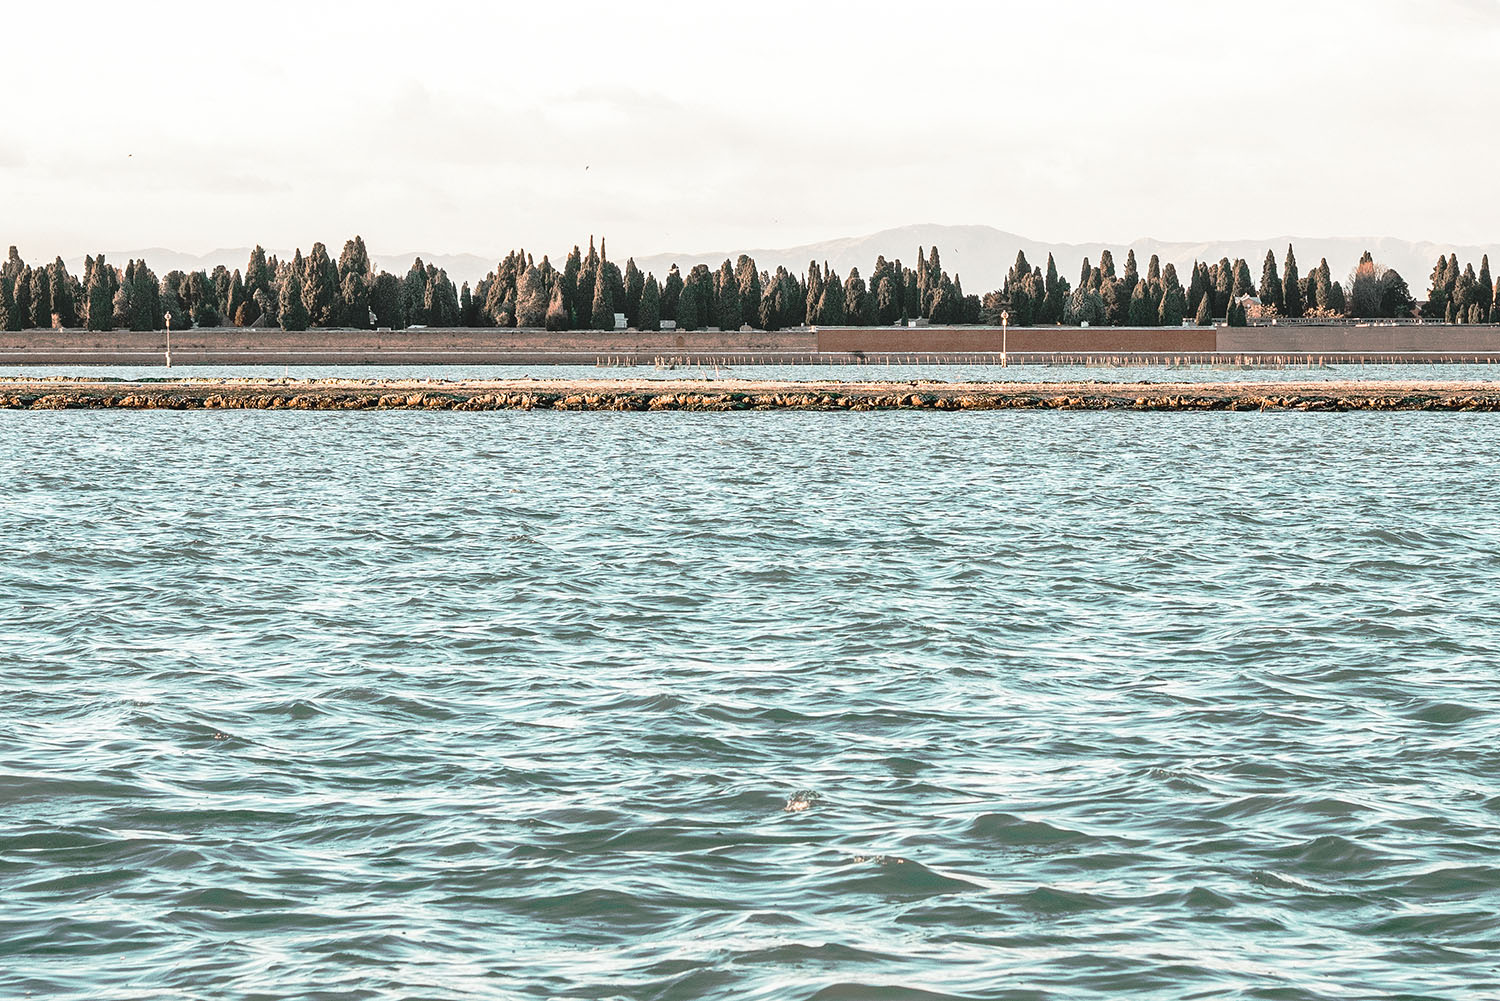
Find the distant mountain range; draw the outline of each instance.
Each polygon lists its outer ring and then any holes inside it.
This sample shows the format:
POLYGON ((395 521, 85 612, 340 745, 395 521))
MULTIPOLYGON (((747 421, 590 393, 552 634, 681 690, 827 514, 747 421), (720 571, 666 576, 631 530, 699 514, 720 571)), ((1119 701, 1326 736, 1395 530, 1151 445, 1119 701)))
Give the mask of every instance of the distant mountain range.
MULTIPOLYGON (((1335 279, 1345 278, 1367 249, 1377 261, 1400 272, 1420 299, 1438 255, 1457 254, 1460 261, 1477 263, 1491 248, 1383 238, 1314 238, 1279 236, 1271 238, 1193 243, 1141 239, 1125 245, 1097 243, 1079 244, 1045 243, 987 226, 913 225, 862 236, 832 240, 783 249, 756 249, 635 256, 637 266, 663 279, 674 262, 684 271, 699 263, 713 267, 746 252, 766 271, 783 265, 795 273, 804 273, 811 260, 828 263, 843 277, 855 266, 867 277, 878 255, 914 265, 919 248, 937 247, 945 270, 962 278, 966 293, 982 293, 999 286, 1022 249, 1033 266, 1045 267, 1048 254, 1053 254, 1061 274, 1075 283, 1084 257, 1096 263, 1104 249, 1110 249, 1121 268, 1128 249, 1135 249, 1142 273, 1152 253, 1175 265, 1186 281, 1186 269, 1196 260, 1245 257, 1257 281, 1267 249, 1273 250, 1281 267, 1288 244, 1293 244, 1303 274, 1327 257, 1335 279)), ((251 248, 227 248, 196 256, 161 248, 106 253, 109 261, 123 265, 128 258, 145 258, 158 276, 168 271, 244 267, 251 248)), ((447 271, 452 281, 474 283, 496 267, 497 260, 473 254, 371 253, 376 267, 403 274, 416 256, 447 271)), ((558 264, 571 245, 545 249, 558 264)), ((66 262, 76 274, 82 270, 82 257, 66 262)), ((285 260, 292 250, 269 250, 285 260)))

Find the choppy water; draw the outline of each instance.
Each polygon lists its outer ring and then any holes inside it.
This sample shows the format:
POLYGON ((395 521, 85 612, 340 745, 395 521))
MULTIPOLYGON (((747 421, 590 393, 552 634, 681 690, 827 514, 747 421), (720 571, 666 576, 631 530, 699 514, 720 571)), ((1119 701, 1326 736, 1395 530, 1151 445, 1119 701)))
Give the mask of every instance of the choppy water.
POLYGON ((0 997, 121 999, 280 998, 878 999, 1484 998, 1500 994, 1500 421, 1477 414, 365 414, 0 412, 0 997))
POLYGON ((926 380, 956 382, 1058 381, 1137 382, 1223 382, 1447 380, 1500 381, 1500 365, 1482 364, 1238 366, 1228 365, 1136 366, 981 365, 708 365, 612 367, 569 365, 424 365, 420 366, 332 365, 249 366, 233 365, 178 365, 169 370, 161 366, 12 366, 0 368, 0 378, 70 377, 127 379, 212 378, 491 379, 751 379, 789 381, 895 381, 926 380))

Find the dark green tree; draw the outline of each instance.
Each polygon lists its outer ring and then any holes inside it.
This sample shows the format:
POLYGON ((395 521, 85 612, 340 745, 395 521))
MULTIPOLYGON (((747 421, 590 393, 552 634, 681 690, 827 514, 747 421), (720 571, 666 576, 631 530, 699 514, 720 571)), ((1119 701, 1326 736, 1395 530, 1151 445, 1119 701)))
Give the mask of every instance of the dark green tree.
POLYGON ((565 302, 563 282, 560 277, 553 285, 544 322, 546 329, 553 332, 567 331, 570 327, 571 319, 570 314, 565 302))
MULTIPOLYGON (((550 300, 540 271, 533 265, 527 267, 521 276, 514 304, 514 324, 517 328, 538 329, 545 327, 550 300)), ((595 276, 597 282, 597 270, 595 276)))
POLYGON ((845 302, 845 313, 847 322, 855 325, 868 326, 873 325, 876 320, 875 298, 868 292, 866 285, 857 268, 852 268, 844 284, 845 302))
POLYGON ((337 275, 340 288, 346 278, 353 275, 367 283, 373 278, 373 267, 365 244, 361 236, 356 235, 352 240, 346 241, 338 262, 337 275))
POLYGON ((678 312, 679 298, 685 283, 676 264, 672 264, 663 286, 660 299, 660 319, 674 321, 679 319, 678 312))
POLYGON ((1305 313, 1306 304, 1302 291, 1302 284, 1293 247, 1289 245, 1285 261, 1284 273, 1282 285, 1283 293, 1283 314, 1291 318, 1299 318, 1305 313))
POLYGON ((1187 316, 1187 300, 1186 293, 1181 284, 1174 265, 1169 262, 1164 268, 1161 276, 1162 294, 1158 308, 1159 324, 1164 327, 1180 327, 1187 316))
POLYGON ((1273 251, 1268 250, 1265 259, 1261 281, 1259 288, 1259 297, 1264 307, 1274 307, 1279 314, 1285 311, 1285 298, 1275 256, 1273 251))
POLYGON ((89 331, 108 331, 114 329, 113 300, 117 287, 117 278, 112 267, 106 264, 102 253, 88 269, 88 277, 85 290, 86 311, 85 324, 89 331))
POLYGON ((1210 327, 1214 325, 1214 318, 1212 314, 1212 298, 1208 295, 1201 295, 1199 305, 1195 320, 1197 326, 1202 327, 1210 327))
POLYGON ((714 325, 725 331, 738 330, 745 321, 741 307, 739 282, 730 261, 726 259, 714 277, 715 302, 714 325))
POLYGON ((370 287, 370 309, 374 314, 377 327, 398 330, 406 326, 403 313, 402 281, 395 276, 382 271, 375 278, 370 287))
POLYGON ((596 279, 592 302, 592 329, 603 331, 607 331, 616 329, 615 312, 612 288, 604 267, 600 266, 596 272, 596 279))
POLYGON ((69 273, 61 258, 57 257, 47 269, 49 282, 49 290, 53 311, 57 314, 60 325, 65 328, 73 328, 79 325, 78 305, 79 297, 75 289, 76 281, 69 273))
POLYGON ((369 329, 371 308, 372 290, 369 276, 356 270, 352 270, 343 277, 340 293, 342 319, 345 324, 356 329, 369 329))
POLYGON ((625 312, 628 326, 639 330, 639 320, 640 300, 644 290, 644 277, 631 257, 627 262, 624 273, 625 294, 623 311, 625 312))
POLYGON ((52 327, 53 308, 51 298, 51 285, 46 267, 39 267, 30 273, 31 326, 44 329, 52 327))
POLYGON ((648 274, 642 282, 640 299, 636 321, 637 330, 650 332, 659 330, 661 318, 661 296, 658 283, 653 274, 648 274))
POLYGON ((301 281, 298 274, 299 268, 289 265, 280 280, 278 312, 281 329, 291 332, 304 331, 308 329, 310 321, 302 292, 301 281))
POLYGON ((402 312, 408 326, 421 326, 429 323, 426 306, 428 277, 426 266, 418 256, 402 282, 402 312))
MULTIPOLYGON (((222 319, 218 308, 216 291, 210 278, 205 272, 196 271, 188 274, 186 303, 194 324, 200 327, 209 328, 221 326, 222 319)), ((303 327, 294 329, 307 329, 303 327)))
MULTIPOLYGON (((842 284, 834 272, 828 271, 818 305, 816 323, 821 326, 839 326, 847 323, 846 296, 842 284)), ((936 296, 935 288, 932 294, 936 296)))
POLYGON ((1482 258, 1478 279, 1478 303, 1481 308, 1481 318, 1478 322, 1491 322, 1492 305, 1495 298, 1495 288, 1491 273, 1487 253, 1482 258))
POLYGON ((1128 306, 1128 324, 1132 327, 1151 327, 1156 325, 1158 321, 1158 315, 1152 311, 1148 294, 1148 282, 1138 280, 1128 306))
POLYGON ((1127 258, 1123 274, 1124 290, 1127 301, 1134 295, 1135 285, 1140 281, 1137 260, 1134 250, 1130 249, 1127 253, 1127 258))
POLYGON ((12 332, 24 329, 24 321, 20 311, 16 305, 14 294, 15 282, 20 280, 19 274, 15 279, 8 279, 4 274, 0 272, 0 330, 12 332))
POLYGON ((11 281, 12 293, 12 304, 11 308, 18 317, 23 328, 34 326, 32 322, 33 313, 32 306, 32 269, 28 267, 21 267, 11 281))

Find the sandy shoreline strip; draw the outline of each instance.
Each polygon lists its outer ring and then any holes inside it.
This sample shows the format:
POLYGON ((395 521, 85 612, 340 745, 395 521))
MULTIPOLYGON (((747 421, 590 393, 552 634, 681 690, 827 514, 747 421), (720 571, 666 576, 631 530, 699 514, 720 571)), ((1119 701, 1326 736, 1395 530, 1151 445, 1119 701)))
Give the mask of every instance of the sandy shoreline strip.
POLYGON ((1500 411, 1500 382, 1460 381, 1173 383, 1096 383, 780 382, 737 380, 518 380, 496 381, 229 379, 130 382, 77 379, 0 379, 0 409, 102 409, 433 410, 691 411, 1078 410, 1228 411, 1265 410, 1348 411, 1377 410, 1500 411))

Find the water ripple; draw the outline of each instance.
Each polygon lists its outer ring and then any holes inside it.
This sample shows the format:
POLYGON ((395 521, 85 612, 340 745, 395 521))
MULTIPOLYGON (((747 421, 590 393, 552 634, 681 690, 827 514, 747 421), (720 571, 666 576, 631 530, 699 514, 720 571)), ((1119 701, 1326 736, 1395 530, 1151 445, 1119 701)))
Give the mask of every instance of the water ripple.
POLYGON ((417 998, 888 999, 1468 998, 1500 995, 1500 687, 1500 482, 1494 418, 1454 414, 267 414, 0 413, 0 541, 0 995, 68 998, 417 998))

